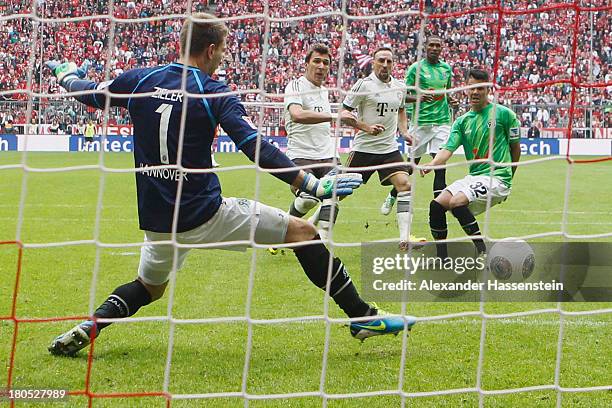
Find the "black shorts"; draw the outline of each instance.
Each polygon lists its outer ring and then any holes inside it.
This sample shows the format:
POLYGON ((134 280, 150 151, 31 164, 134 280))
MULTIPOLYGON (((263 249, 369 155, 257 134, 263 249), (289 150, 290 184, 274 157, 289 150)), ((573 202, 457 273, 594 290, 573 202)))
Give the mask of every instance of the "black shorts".
MULTIPOLYGON (((301 169, 306 172, 312 174, 318 178, 321 178, 328 174, 330 171, 334 169, 334 158, 314 160, 300 158, 296 158, 291 161, 297 166, 308 166, 326 164, 330 164, 327 166, 321 166, 305 168, 301 169)), ((336 159, 337 166, 341 165, 340 159, 336 159)))
POLYGON ((91 137, 84 136, 85 141, 88 142, 92 142, 94 141, 94 137, 93 136, 91 137))
POLYGON ((404 160, 399 151, 382 154, 366 153, 364 152, 352 151, 349 155, 346 166, 350 168, 353 167, 370 167, 393 163, 397 163, 397 165, 393 166, 370 170, 360 170, 355 172, 362 174, 364 184, 367 182, 374 172, 378 172, 381 185, 390 185, 391 183, 390 178, 395 174, 402 173, 409 174, 409 166, 404 160))
MULTIPOLYGON (((301 169, 304 171, 311 174, 320 179, 326 175, 334 169, 334 158, 324 159, 319 159, 315 160, 311 159, 296 158, 291 161, 297 166, 308 166, 315 165, 328 164, 330 165, 305 168, 301 169)), ((301 191, 295 188, 295 187, 291 186, 291 190, 297 197, 301 191)), ((336 159, 336 163, 339 167, 341 165, 340 158, 336 159)))

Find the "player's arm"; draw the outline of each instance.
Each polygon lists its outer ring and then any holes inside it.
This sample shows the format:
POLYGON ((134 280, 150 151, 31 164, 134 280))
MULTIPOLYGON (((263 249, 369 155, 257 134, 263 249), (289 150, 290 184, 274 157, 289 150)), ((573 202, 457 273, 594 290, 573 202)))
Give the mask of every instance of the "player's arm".
POLYGON ((288 110, 292 120, 297 123, 306 124, 314 124, 330 122, 333 120, 331 113, 317 112, 309 110, 305 110, 301 105, 295 104, 291 104, 288 108, 288 110))
MULTIPOLYGON (((510 150, 511 158, 513 163, 518 163, 520 159, 521 155, 520 143, 511 143, 510 146, 510 150)), ((512 173, 513 177, 518 167, 516 164, 512 166, 512 173)))
MULTIPOLYGON (((372 135, 376 135, 385 130, 384 125, 380 124, 374 124, 370 125, 360 120, 353 114, 353 120, 346 120, 345 123, 349 126, 353 127, 357 129, 365 132, 372 135)), ((343 104, 342 109, 340 113, 342 115, 344 111, 352 113, 356 109, 351 106, 343 104)))
POLYGON ((257 127, 252 124, 244 107, 235 96, 220 98, 215 98, 211 100, 213 111, 220 124, 235 144, 251 161, 256 162, 257 158, 259 166, 265 169, 283 169, 283 171, 271 173, 273 176, 318 198, 331 198, 335 189, 337 197, 351 194, 353 189, 358 188, 362 183, 361 175, 352 173, 327 176, 320 179, 299 169, 289 158, 273 145, 262 139, 258 141, 257 127))
MULTIPOLYGON (((122 93, 119 88, 118 84, 122 81, 121 76, 115 80, 98 83, 85 79, 86 74, 86 70, 81 67, 77 67, 74 62, 60 63, 56 61, 47 61, 46 66, 50 69, 60 85, 69 92, 75 92, 96 90, 101 91, 106 88, 115 93, 122 93)), ((103 92, 73 96, 76 100, 88 106, 100 109, 104 109, 106 104, 106 96, 103 92)), ((125 107, 127 103, 127 99, 123 98, 111 98, 110 106, 121 106, 125 107)))
MULTIPOLYGON (((409 87, 414 87, 415 85, 415 73, 413 68, 411 65, 406 72, 405 81, 406 86, 409 87)), ((408 89, 405 101, 406 104, 412 103, 416 103, 417 102, 417 98, 414 89, 408 89)))
MULTIPOLYGON (((413 88, 416 86, 416 74, 417 66, 413 65, 408 69, 406 73, 405 82, 406 86, 413 88)), ((409 89, 406 96, 405 101, 406 104, 412 103, 412 104, 416 103, 419 98, 416 93, 416 89, 409 89)), ((419 94, 421 102, 431 102, 435 99, 433 94, 425 94, 421 93, 419 94)))
MULTIPOLYGON (((304 124, 315 124, 332 122, 338 118, 338 115, 325 112, 318 112, 306 109, 303 108, 303 95, 302 86, 299 80, 290 81, 285 90, 284 105, 290 115, 293 122, 304 124)), ((350 121, 354 118, 348 117, 345 118, 341 116, 341 123, 346 124, 346 120, 350 121)))
MULTIPOLYGON (((510 111, 510 116, 509 125, 507 131, 509 145, 511 157, 513 163, 518 163, 520 159, 521 155, 520 144, 520 123, 514 112, 510 111)), ((518 166, 516 164, 512 166, 512 175, 514 176, 518 166)))
MULTIPOLYGON (((447 101, 450 107, 454 110, 458 108, 459 106, 459 98, 455 97, 452 93, 447 93, 446 95, 447 101)), ((446 85, 446 89, 451 89, 452 87, 452 68, 451 68, 449 77, 446 85)))
POLYGON ((445 165, 452 156, 454 152, 461 145, 463 138, 462 121, 461 117, 453 123, 450 134, 446 143, 441 146, 441 150, 437 153, 433 160, 420 170, 421 175, 422 177, 432 171, 434 166, 438 166, 445 165))
POLYGON ((453 152, 449 150, 442 148, 436 155, 433 160, 421 169, 421 177, 427 174, 433 170, 435 166, 440 166, 445 165, 452 156, 453 152))
POLYGON ((340 112, 341 115, 345 113, 353 113, 354 119, 345 121, 347 125, 372 135, 376 135, 385 129, 384 125, 376 124, 370 125, 360 120, 354 113, 364 100, 364 96, 362 93, 365 91, 364 80, 360 79, 352 86, 350 93, 348 93, 343 102, 340 112))
POLYGON ((455 110, 456 109, 459 107, 459 99, 453 95, 449 93, 448 95, 447 93, 447 100, 450 107, 455 110))
POLYGON ((411 143, 412 143, 412 137, 409 135, 408 130, 408 122, 406 113, 404 108, 403 107, 398 110, 398 129, 401 136, 406 140, 411 143))
MULTIPOLYGON (((423 102, 430 102, 434 101, 434 95, 432 94, 427 94, 421 93, 420 96, 420 100, 423 102)), ((407 104, 412 103, 416 103, 419 98, 415 95, 408 94, 405 99, 405 103, 407 104)))
POLYGON ((297 123, 306 124, 316 124, 336 121, 335 120, 340 116, 341 123, 351 126, 357 118, 352 113, 336 115, 332 113, 319 112, 303 109, 303 107, 296 103, 294 103, 288 106, 288 110, 292 120, 297 123))

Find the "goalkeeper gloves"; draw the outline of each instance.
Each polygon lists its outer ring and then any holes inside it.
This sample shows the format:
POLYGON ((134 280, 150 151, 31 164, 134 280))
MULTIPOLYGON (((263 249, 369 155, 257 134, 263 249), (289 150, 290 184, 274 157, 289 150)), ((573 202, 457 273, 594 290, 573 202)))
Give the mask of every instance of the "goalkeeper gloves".
POLYGON ((69 62, 61 63, 55 60, 50 60, 44 64, 50 69, 57 79, 60 85, 66 88, 65 81, 85 78, 87 71, 89 68, 90 63, 87 59, 79 68, 74 62, 69 62))
POLYGON ((362 178, 361 174, 355 173, 333 174, 329 174, 319 179, 313 175, 306 172, 300 189, 320 199, 324 199, 331 198, 335 189, 337 197, 346 196, 352 194, 353 190, 359 187, 362 183, 362 178))

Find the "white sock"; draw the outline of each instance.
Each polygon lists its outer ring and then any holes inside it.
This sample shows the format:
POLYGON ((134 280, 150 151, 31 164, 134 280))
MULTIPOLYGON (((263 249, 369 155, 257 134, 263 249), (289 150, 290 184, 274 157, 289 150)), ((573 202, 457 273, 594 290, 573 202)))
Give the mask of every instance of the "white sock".
POLYGON ((318 229, 321 239, 325 241, 329 239, 330 223, 331 222, 325 221, 319 221, 318 229))
POLYGON ((400 241, 408 241, 410 234, 410 229, 412 220, 411 205, 411 195, 410 191, 405 191, 403 192, 398 192, 397 197, 397 218, 400 236, 400 241))
POLYGON ((319 206, 314 213, 314 214, 307 220, 315 225, 317 225, 319 222, 319 218, 321 207, 322 206, 319 206))

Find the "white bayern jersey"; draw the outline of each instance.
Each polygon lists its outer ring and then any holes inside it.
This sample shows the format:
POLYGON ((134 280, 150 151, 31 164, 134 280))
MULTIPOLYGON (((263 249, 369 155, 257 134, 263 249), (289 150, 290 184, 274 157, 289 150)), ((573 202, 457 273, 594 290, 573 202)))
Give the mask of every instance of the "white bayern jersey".
POLYGON ((350 91, 361 95, 349 94, 344 100, 343 105, 358 110, 359 119, 369 125, 380 124, 385 125, 385 130, 377 135, 373 135, 360 131, 356 134, 352 150, 361 152, 381 154, 393 152, 398 150, 397 138, 398 120, 398 110, 404 107, 407 91, 407 86, 403 82, 393 78, 387 83, 380 81, 373 72, 368 77, 358 80, 350 91))
POLYGON ((288 109, 291 104, 301 105, 303 109, 318 112, 331 113, 328 91, 324 86, 317 87, 303 76, 289 82, 285 90, 284 105, 285 128, 287 132, 288 141, 286 154, 291 160, 298 158, 317 160, 338 157, 335 140, 331 135, 331 123, 327 122, 316 124, 301 124, 293 121, 288 109))

